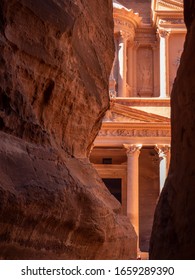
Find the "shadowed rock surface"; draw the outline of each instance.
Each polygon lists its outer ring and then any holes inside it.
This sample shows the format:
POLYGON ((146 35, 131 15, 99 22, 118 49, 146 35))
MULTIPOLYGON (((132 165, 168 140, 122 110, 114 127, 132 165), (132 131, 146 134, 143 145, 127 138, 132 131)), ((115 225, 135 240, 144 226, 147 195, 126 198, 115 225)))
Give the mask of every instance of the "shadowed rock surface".
POLYGON ((102 118, 109 106, 108 87, 108 79, 114 55, 112 8, 112 1, 99 0, 95 1, 83 1, 47 0, 43 1, 12 0, 0 2, 0 165, 0 259, 132 259, 136 257, 136 237, 133 228, 126 217, 120 215, 120 205, 108 191, 87 159, 92 143, 100 128, 102 118))
POLYGON ((181 61, 171 95, 172 125, 171 163, 169 173, 163 190, 159 200, 155 214, 150 246, 150 259, 195 259, 195 165, 194 161, 195 157, 195 71, 194 73, 195 65, 195 1, 190 1, 186 0, 184 3, 185 12, 184 10, 185 21, 188 29, 184 51, 182 55, 181 61))

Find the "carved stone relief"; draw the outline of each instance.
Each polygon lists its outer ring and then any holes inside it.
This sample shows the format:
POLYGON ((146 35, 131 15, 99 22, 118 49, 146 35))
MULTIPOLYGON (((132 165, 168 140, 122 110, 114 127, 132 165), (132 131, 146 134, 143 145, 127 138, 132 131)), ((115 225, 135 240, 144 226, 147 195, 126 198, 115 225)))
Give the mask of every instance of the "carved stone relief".
POLYGON ((153 52, 152 48, 148 47, 139 47, 137 51, 137 82, 138 96, 143 97, 151 97, 153 94, 153 52))
POLYGON ((117 137, 128 137, 126 136, 133 137, 170 137, 171 135, 170 130, 168 129, 163 129, 165 130, 159 129, 150 130, 144 129, 118 129, 114 130, 104 129, 100 131, 98 135, 106 137, 106 136, 117 137))
POLYGON ((119 18, 115 18, 114 20, 115 26, 119 26, 119 28, 125 28, 123 27, 130 29, 134 26, 129 22, 124 20, 123 20, 119 18))

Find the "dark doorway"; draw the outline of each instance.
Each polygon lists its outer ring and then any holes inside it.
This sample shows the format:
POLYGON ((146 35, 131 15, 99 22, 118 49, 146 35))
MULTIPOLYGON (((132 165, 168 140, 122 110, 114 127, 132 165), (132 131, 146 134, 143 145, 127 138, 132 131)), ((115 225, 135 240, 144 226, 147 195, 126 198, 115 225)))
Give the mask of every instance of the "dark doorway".
POLYGON ((114 195, 117 200, 121 203, 122 199, 122 195, 121 188, 122 182, 121 178, 104 178, 102 179, 108 189, 111 193, 113 195, 114 195))

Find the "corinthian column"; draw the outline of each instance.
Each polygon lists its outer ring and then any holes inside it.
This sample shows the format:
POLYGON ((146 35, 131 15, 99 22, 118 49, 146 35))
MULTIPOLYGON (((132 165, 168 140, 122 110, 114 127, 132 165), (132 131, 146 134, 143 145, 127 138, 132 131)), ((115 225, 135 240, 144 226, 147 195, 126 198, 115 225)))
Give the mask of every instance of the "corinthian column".
POLYGON ((168 67, 167 63, 168 61, 168 38, 170 33, 168 31, 164 30, 159 30, 160 44, 160 98, 165 98, 169 96, 169 84, 168 71, 168 67))
POLYGON ((160 192, 161 192, 164 186, 165 181, 168 174, 169 165, 170 161, 170 145, 156 145, 156 150, 159 156, 160 163, 159 164, 159 168, 160 186, 160 192))
POLYGON ((121 31, 119 32, 118 43, 118 63, 119 67, 118 72, 118 97, 125 97, 126 95, 126 66, 126 52, 127 38, 125 33, 121 31))
POLYGON ((138 237, 139 235, 139 176, 139 167, 138 162, 140 151, 142 145, 136 145, 124 144, 125 149, 126 147, 127 159, 127 215, 129 218, 131 222, 134 227, 135 231, 138 237))

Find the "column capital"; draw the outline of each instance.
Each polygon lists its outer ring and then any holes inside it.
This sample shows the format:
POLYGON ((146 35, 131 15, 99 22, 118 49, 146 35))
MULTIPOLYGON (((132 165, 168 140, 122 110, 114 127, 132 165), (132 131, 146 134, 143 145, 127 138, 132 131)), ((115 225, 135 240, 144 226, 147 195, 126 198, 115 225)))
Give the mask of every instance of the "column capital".
POLYGON ((119 44, 121 42, 122 43, 127 40, 127 36, 126 32, 125 32, 121 30, 117 33, 117 37, 119 40, 119 44))
POLYGON ((137 153, 138 155, 140 152, 140 148, 141 150, 142 146, 141 144, 123 144, 123 145, 126 150, 127 156, 132 156, 137 153))
POLYGON ((164 38, 168 37, 170 35, 170 31, 165 29, 160 29, 158 28, 157 32, 159 35, 159 37, 164 38))
POLYGON ((161 145, 163 144, 159 145, 157 144, 155 147, 155 149, 161 159, 167 157, 167 156, 170 151, 170 146, 169 144, 165 145, 161 145))
POLYGON ((119 40, 120 43, 121 41, 121 43, 129 41, 129 42, 133 42, 135 34, 135 32, 133 29, 129 31, 125 31, 121 30, 117 33, 117 36, 119 40))

